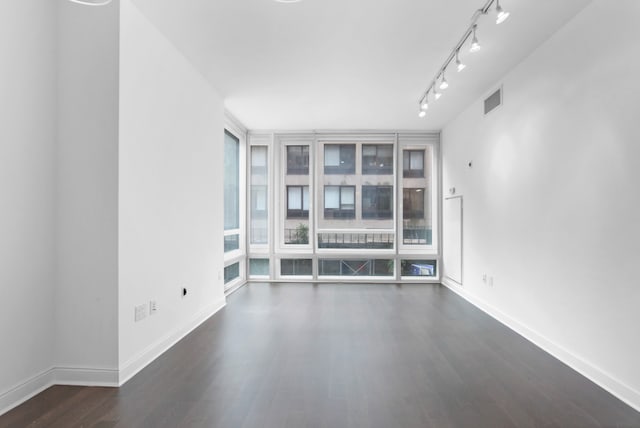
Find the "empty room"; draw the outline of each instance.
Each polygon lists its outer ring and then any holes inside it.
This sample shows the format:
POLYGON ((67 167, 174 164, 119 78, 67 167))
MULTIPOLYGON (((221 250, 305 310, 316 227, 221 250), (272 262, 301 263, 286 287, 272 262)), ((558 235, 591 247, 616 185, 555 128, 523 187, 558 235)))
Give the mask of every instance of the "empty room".
POLYGON ((640 27, 640 2, 631 0, 2 0, 0 7, 0 287, 0 427, 447 428, 558 427, 640 427, 640 281, 634 265, 640 261, 640 27))

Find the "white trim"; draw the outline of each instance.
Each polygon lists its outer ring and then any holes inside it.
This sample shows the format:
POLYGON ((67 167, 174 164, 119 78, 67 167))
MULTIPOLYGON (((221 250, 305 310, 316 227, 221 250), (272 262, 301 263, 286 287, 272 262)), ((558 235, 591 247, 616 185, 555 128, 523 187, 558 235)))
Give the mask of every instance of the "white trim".
POLYGON ((52 367, 8 389, 7 391, 0 393, 0 415, 1 415, 22 404, 36 395, 52 386, 57 385, 118 387, 118 369, 93 368, 89 367, 52 367))
POLYGON ((226 305, 226 300, 223 296, 223 298, 206 307, 192 318, 184 325, 175 329, 131 358, 120 367, 119 376, 119 386, 121 386, 165 352, 216 313, 226 305))
POLYGON ((241 134, 244 139, 246 139, 248 132, 247 128, 231 113, 225 109, 224 116, 225 114, 225 128, 226 128, 237 136, 240 136, 236 134, 241 134))
POLYGON ((501 311, 470 293, 456 283, 444 278, 442 284, 484 312, 562 362, 636 410, 640 412, 640 392, 610 374, 567 349, 501 311))
POLYGON ((54 385, 61 385, 93 386, 114 387, 119 386, 118 381, 118 370, 114 369, 83 367, 56 367, 54 370, 54 385))
POLYGON ((7 391, 0 393, 0 415, 5 413, 16 407, 48 388, 54 384, 54 369, 50 368, 34 376, 23 381, 8 389, 7 391))

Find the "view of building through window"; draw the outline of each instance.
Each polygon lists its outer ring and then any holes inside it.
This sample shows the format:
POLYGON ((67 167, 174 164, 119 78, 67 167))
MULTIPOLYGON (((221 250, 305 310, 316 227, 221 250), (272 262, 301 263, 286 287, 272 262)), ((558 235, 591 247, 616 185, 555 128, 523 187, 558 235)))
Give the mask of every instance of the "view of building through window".
POLYGON ((250 237, 249 241, 250 275, 257 277, 307 277, 432 278, 437 275, 438 250, 433 236, 436 173, 434 151, 438 143, 437 136, 411 135, 407 138, 376 138, 372 141, 364 137, 325 140, 309 135, 261 135, 249 137, 249 207, 250 237), (274 227, 275 242, 269 243, 269 227, 274 227), (271 218, 269 210, 272 199, 277 207, 271 218), (270 185, 275 185, 274 194, 270 193, 270 185))

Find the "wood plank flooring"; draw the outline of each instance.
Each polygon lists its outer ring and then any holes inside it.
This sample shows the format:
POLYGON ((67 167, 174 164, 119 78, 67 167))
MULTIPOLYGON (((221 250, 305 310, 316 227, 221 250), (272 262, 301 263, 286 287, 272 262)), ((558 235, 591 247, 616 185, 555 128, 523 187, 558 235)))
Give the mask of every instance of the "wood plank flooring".
POLYGON ((1 417, 0 427, 262 427, 360 427, 401 428, 424 427, 640 427, 640 414, 443 287, 431 285, 251 284, 231 295, 227 306, 119 389, 54 386, 1 417))

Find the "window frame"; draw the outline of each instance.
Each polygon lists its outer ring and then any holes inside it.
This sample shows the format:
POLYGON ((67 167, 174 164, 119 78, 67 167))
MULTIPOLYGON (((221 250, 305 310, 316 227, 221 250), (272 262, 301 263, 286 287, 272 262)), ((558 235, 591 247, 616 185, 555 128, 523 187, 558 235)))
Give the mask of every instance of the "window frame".
POLYGON ((239 143, 239 154, 238 158, 239 166, 239 228, 235 229, 228 229, 223 231, 223 237, 238 235, 239 243, 239 248, 228 252, 223 252, 223 260, 222 271, 219 272, 219 279, 221 280, 225 293, 229 293, 244 284, 248 276, 246 270, 247 240, 247 191, 248 187, 247 172, 247 158, 248 154, 247 145, 247 131, 231 116, 225 112, 224 134, 228 134, 235 138, 239 143), (235 263, 239 263, 239 276, 225 284, 224 275, 224 270, 235 263))

